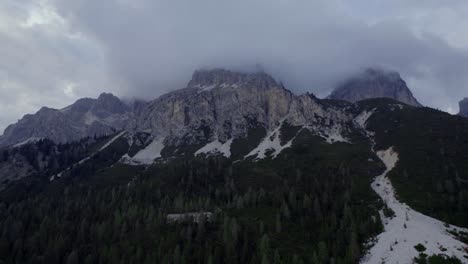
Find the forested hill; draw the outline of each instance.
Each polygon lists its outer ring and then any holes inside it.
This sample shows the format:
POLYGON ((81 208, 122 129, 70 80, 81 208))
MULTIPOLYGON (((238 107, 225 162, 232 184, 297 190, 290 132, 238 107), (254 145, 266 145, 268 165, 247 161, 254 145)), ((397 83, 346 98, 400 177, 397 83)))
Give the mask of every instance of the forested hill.
MULTIPOLYGON (((332 259, 339 263, 355 263, 364 251, 363 243, 382 230, 377 211, 382 205, 370 187, 371 177, 381 170, 380 164, 367 161, 374 157, 365 141, 354 145, 342 143, 328 144, 318 137, 305 133, 299 136, 293 147, 277 158, 258 161, 247 160, 235 163, 231 160, 220 156, 192 158, 179 158, 156 164, 146 169, 120 164, 95 172, 82 173, 44 184, 41 190, 16 200, 3 198, 0 221, 2 236, 0 242, 0 255, 5 262, 74 263, 300 263, 324 263, 332 259), (166 214, 184 212, 212 212, 214 217, 197 222, 183 221, 179 223, 168 222, 166 214)), ((98 168, 100 161, 92 161, 98 168)), ((15 196, 15 192, 7 192, 9 196, 15 196)), ((21 188, 19 183, 12 188, 21 188)))

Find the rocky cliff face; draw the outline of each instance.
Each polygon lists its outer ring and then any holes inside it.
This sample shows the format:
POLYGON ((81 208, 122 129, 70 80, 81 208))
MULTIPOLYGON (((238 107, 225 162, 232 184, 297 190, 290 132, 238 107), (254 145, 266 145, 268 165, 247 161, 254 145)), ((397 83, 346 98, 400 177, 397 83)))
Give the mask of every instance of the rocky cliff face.
POLYGON ((344 100, 354 102, 366 99, 383 97, 397 100, 406 104, 419 107, 422 106, 414 97, 412 93, 406 84, 406 83, 397 72, 390 72, 379 69, 367 69, 365 72, 357 76, 352 77, 343 83, 334 90, 329 97, 331 99, 344 100))
POLYGON ((271 132, 283 123, 305 128, 325 138, 338 136, 340 138, 349 131, 352 121, 351 115, 338 106, 326 105, 311 94, 295 95, 285 88, 265 72, 245 73, 217 69, 196 71, 186 88, 166 94, 148 103, 135 102, 130 106, 123 103, 116 97, 110 94, 103 94, 97 99, 84 98, 63 109, 43 108, 35 114, 26 116, 17 123, 8 127, 0 140, 0 146, 13 145, 32 139, 47 138, 59 143, 73 141, 88 136, 111 134, 117 130, 125 129, 132 134, 143 132, 150 135, 151 139, 164 140, 164 145, 196 144, 210 142, 214 140, 225 141, 246 136, 251 127, 260 127, 267 132, 271 132))
POLYGON ((459 106, 460 110, 459 115, 463 116, 468 117, 468 98, 465 98, 459 102, 459 106))
POLYGON ((4 135, 0 137, 0 146, 14 145, 28 140, 42 138, 47 138, 59 143, 63 143, 80 139, 87 136, 100 136, 113 133, 117 130, 123 129, 132 115, 131 108, 123 103, 120 99, 110 94, 103 93, 96 99, 86 98, 80 99, 73 104, 63 109, 55 109, 44 107, 40 109, 37 113, 26 115, 15 124, 8 126, 5 130, 4 135))
POLYGON ((248 130, 252 125, 261 126, 267 131, 271 131, 279 126, 283 121, 295 126, 305 126, 318 133, 332 130, 337 133, 345 133, 345 123, 349 123, 352 118, 340 110, 332 108, 325 108, 316 97, 310 94, 297 96, 287 90, 270 76, 264 73, 239 73, 222 70, 196 71, 187 88, 166 94, 149 103, 131 125, 128 130, 151 133, 154 138, 166 138, 166 145, 178 144, 182 140, 189 140, 189 144, 199 140, 213 141, 217 139, 223 142, 229 139, 245 136, 248 130))

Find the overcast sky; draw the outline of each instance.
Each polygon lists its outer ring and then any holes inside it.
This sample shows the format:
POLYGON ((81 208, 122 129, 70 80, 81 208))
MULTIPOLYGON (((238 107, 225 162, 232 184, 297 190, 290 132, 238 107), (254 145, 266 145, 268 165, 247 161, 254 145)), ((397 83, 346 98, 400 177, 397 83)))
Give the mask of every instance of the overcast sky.
POLYGON ((336 83, 350 74, 369 66, 379 66, 399 71, 419 101, 425 105, 453 113, 458 112, 458 101, 468 94, 468 0, 322 0, 133 0, 1 0, 0 5, 0 135, 6 125, 15 122, 26 113, 34 113, 42 106, 61 108, 81 97, 95 97, 102 92, 111 92, 121 97, 154 98, 170 90, 184 87, 195 69, 221 67, 237 70, 250 70, 259 65, 296 93, 311 92, 321 97, 326 96, 336 83))

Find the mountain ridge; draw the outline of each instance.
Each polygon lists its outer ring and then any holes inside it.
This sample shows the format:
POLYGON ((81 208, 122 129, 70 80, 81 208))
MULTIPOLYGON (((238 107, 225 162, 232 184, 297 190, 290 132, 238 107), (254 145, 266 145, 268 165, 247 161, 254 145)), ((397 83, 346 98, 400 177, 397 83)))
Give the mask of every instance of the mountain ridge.
POLYGON ((71 105, 61 109, 55 109, 47 107, 42 107, 39 111, 34 114, 27 114, 16 123, 8 126, 0 138, 0 146, 4 146, 17 144, 32 138, 45 138, 50 139, 58 143, 64 143, 78 140, 88 136, 100 136, 107 135, 124 128, 125 124, 132 114, 129 106, 123 103, 120 99, 109 93, 102 93, 97 99, 85 98, 81 98, 71 105))
MULTIPOLYGON (((252 118, 263 124, 268 131, 278 126, 282 118, 293 125, 303 125, 309 122, 318 122, 317 117, 326 119, 320 121, 330 124, 336 121, 343 123, 350 121, 334 102, 330 104, 321 101, 312 94, 297 95, 284 87, 282 83, 278 83, 273 77, 262 71, 248 73, 231 71, 223 69, 196 70, 185 88, 170 92, 148 102, 138 102, 130 107, 112 94, 102 93, 97 99, 85 98, 78 99, 75 103, 62 109, 43 108, 33 115, 25 115, 22 119, 6 128, 3 136, 0 136, 0 146, 12 145, 27 141, 31 138, 47 138, 60 143, 70 142, 88 136, 98 136, 107 135, 121 129, 126 129, 132 132, 149 132, 154 137, 166 137, 174 142, 180 139, 186 134, 200 126, 211 126, 211 136, 224 140, 246 134, 249 123, 252 118)), ((408 88, 397 72, 389 72, 385 78, 399 83, 408 88)), ((383 73, 379 70, 369 69, 365 72, 375 77, 383 73)), ((339 135, 342 131, 334 131, 339 135)))

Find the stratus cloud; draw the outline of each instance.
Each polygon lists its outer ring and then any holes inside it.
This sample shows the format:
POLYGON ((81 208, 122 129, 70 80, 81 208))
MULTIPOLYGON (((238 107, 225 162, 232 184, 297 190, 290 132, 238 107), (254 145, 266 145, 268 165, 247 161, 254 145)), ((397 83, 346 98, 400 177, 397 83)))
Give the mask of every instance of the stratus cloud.
MULTIPOLYGON (((14 35, 11 46, 16 47, 30 41, 28 61, 37 66, 25 69, 13 61, 23 58, 21 49, 8 51, 12 56, 1 67, 12 82, 24 88, 24 98, 34 98, 38 90, 43 95, 34 101, 58 106, 51 98, 64 102, 80 96, 93 96, 100 90, 113 91, 119 95, 152 98, 170 90, 183 87, 196 68, 223 67, 239 70, 253 70, 259 65, 296 92, 313 92, 321 96, 327 95, 337 81, 367 66, 377 65, 400 71, 422 104, 456 112, 458 99, 466 96, 468 79, 464 74, 468 69, 468 38, 466 33, 468 2, 460 0, 437 1, 395 0, 361 0, 353 1, 337 0, 317 1, 297 0, 293 1, 277 0, 177 0, 104 0, 100 1, 82 0, 42 0, 43 5, 53 11, 39 12, 38 17, 49 16, 49 23, 57 25, 54 35, 32 19, 29 12, 15 11, 14 22, 34 21, 33 26, 26 28, 9 27, 0 37, 14 35)), ((12 116, 24 110, 18 111, 12 106, 9 111, 12 116)), ((29 2, 25 2, 30 9, 39 8, 29 2)), ((11 8, 1 3, 0 9, 11 8)), ((0 50, 10 45, 1 43, 0 50)))
POLYGON ((98 1, 78 0, 73 2, 57 0, 59 9, 76 27, 102 42, 108 48, 111 64, 116 75, 125 77, 130 85, 120 93, 135 95, 157 95, 167 90, 183 86, 194 69, 201 67, 225 67, 237 69, 245 69, 260 64, 297 92, 311 91, 321 95, 327 94, 336 81, 352 72, 371 65, 379 65, 400 71, 410 82, 415 93, 423 103, 446 110, 456 105, 456 101, 466 93, 465 86, 468 80, 463 73, 468 70, 468 57, 466 49, 468 41, 454 37, 465 28, 448 24, 466 25, 468 21, 462 14, 468 12, 468 2, 453 0, 444 2, 436 1, 380 1, 361 0, 354 2, 334 0, 326 1, 241 0, 237 1, 201 0, 157 1, 144 0, 136 1, 98 1))

